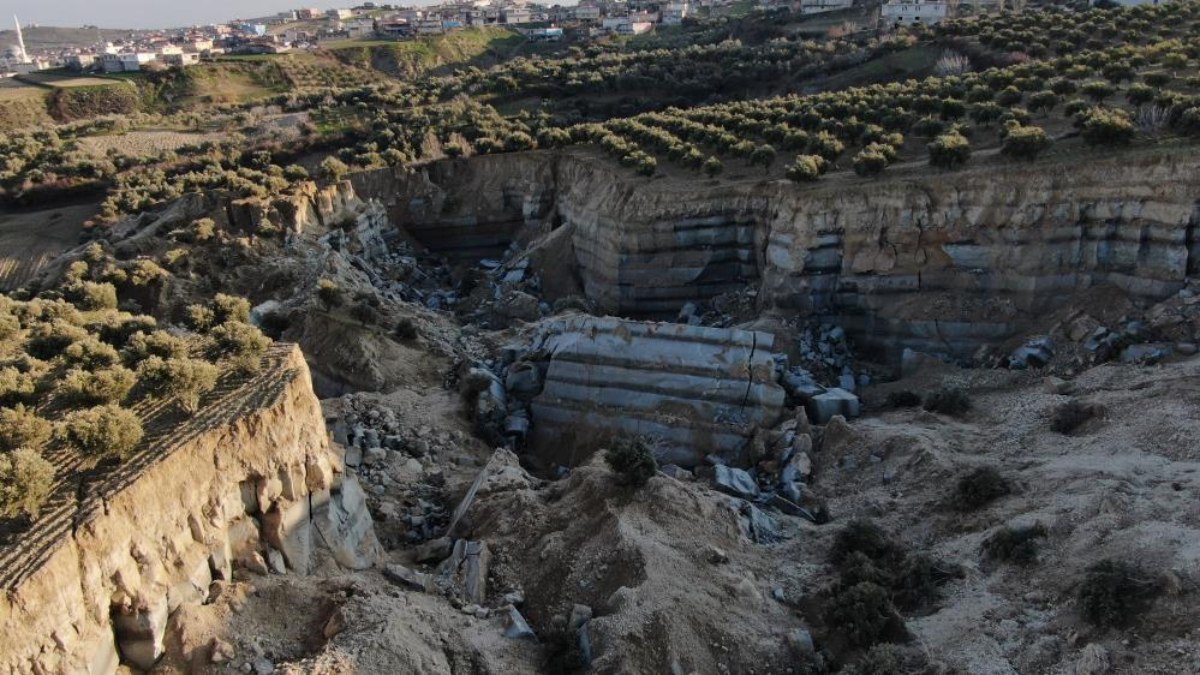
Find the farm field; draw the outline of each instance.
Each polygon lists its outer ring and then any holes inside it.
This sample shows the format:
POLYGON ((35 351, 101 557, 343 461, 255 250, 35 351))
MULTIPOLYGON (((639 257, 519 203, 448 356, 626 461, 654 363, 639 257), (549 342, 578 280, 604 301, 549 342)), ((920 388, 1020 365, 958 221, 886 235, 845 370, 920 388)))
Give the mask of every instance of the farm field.
POLYGON ((52 260, 79 243, 81 224, 95 213, 97 207, 89 204, 26 212, 8 213, 0 212, 0 292, 9 292, 22 286, 32 279, 52 260))

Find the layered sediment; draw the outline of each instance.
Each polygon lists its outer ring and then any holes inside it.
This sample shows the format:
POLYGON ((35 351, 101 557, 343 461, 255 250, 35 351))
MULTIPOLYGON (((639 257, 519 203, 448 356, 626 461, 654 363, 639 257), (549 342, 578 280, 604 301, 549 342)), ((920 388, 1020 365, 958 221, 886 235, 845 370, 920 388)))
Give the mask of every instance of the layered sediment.
POLYGON ((605 312, 640 318, 673 318, 682 305, 756 285, 760 309, 827 317, 848 327, 861 345, 895 356, 906 347, 963 356, 979 345, 1012 336, 1033 316, 1062 304, 1077 292, 1108 283, 1138 298, 1158 300, 1176 291, 1200 266, 1200 246, 1195 237, 1200 161, 1184 153, 1160 152, 1151 155, 1079 153, 1072 160, 1048 159, 1033 164, 993 162, 954 172, 936 172, 924 167, 897 168, 880 179, 832 179, 810 186, 781 181, 718 182, 638 179, 585 150, 485 156, 436 162, 409 174, 374 173, 355 180, 359 193, 385 201, 393 222, 431 249, 459 256, 482 256, 558 228, 570 228, 569 258, 548 263, 570 266, 586 294, 605 312))

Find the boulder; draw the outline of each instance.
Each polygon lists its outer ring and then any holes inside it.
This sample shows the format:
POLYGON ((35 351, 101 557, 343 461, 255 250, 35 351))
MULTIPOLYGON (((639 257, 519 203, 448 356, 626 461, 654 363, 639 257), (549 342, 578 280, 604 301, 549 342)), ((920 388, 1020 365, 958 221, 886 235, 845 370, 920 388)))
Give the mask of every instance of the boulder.
POLYGON ((756 499, 759 495, 759 490, 757 484, 751 475, 745 470, 718 464, 715 468, 714 481, 714 487, 719 490, 728 494, 746 499, 756 499))
POLYGON ((833 416, 838 415, 848 418, 858 417, 861 413, 861 407, 858 397, 852 393, 843 389, 834 388, 812 398, 807 407, 809 418, 816 424, 826 424, 833 416))
POLYGON ((532 629, 516 607, 514 606, 509 608, 508 615, 508 626, 504 633, 505 637, 511 639, 535 639, 536 635, 532 629))

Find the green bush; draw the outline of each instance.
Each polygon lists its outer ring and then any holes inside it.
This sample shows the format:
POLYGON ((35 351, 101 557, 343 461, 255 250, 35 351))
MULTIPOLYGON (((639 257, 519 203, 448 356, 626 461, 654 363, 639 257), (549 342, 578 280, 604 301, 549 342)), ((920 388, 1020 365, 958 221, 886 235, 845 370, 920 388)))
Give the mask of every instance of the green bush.
POLYGON ((61 393, 71 402, 84 405, 94 405, 116 403, 123 401, 138 381, 133 372, 120 365, 110 367, 89 370, 73 369, 68 371, 58 386, 61 393))
POLYGON ((812 182, 818 180, 824 173, 828 164, 825 159, 817 155, 798 155, 794 163, 788 167, 786 174, 787 178, 796 182, 812 182))
POLYGON ((0 517, 12 518, 23 514, 35 519, 53 489, 54 467, 35 450, 28 448, 22 448, 12 452, 0 454, 0 517))
POLYGON ((342 180, 349 171, 349 166, 335 157, 329 156, 320 163, 318 173, 323 180, 330 182, 337 182, 342 180))
POLYGON ((973 470, 959 479, 952 500, 954 507, 961 512, 965 512, 977 510, 998 499, 1011 493, 1011 486, 1007 479, 994 468, 985 466, 973 470))
POLYGON ((719 174, 723 170, 723 166, 720 160, 717 157, 711 156, 705 160, 701 168, 702 172, 707 176, 711 178, 719 174))
POLYGON ((1098 102, 1102 101, 1115 93, 1113 86, 1107 82, 1095 80, 1084 83, 1079 90, 1094 102, 1098 102))
POLYGON ((826 619, 830 627, 856 647, 868 647, 882 640, 892 623, 900 621, 890 600, 887 590, 877 584, 865 582, 837 591, 830 601, 826 614, 826 619))
POLYGON ((244 298, 227 294, 217 293, 212 302, 212 307, 215 325, 232 321, 245 322, 249 321, 251 309, 250 302, 244 298))
POLYGON ((1161 592, 1163 584, 1135 564, 1106 558, 1089 567, 1077 591, 1077 599, 1082 616, 1094 625, 1105 627, 1119 627, 1127 625, 1138 615, 1147 609, 1151 600, 1161 592))
POLYGON ((986 558, 994 561, 1007 562, 1022 566, 1028 566, 1037 563, 1038 544, 1036 540, 1047 537, 1047 530, 1042 524, 1037 523, 1031 526, 1013 527, 1004 527, 996 531, 983 542, 982 549, 986 558))
POLYGON ((1135 127, 1127 112, 1121 110, 1096 107, 1084 114, 1081 121, 1082 125, 1082 135, 1085 141, 1091 145, 1116 146, 1130 143, 1135 135, 1135 127))
POLYGON ((22 404, 31 404, 37 400, 37 379, 31 372, 24 372, 14 367, 0 368, 0 405, 7 406, 22 404))
POLYGON ((1200 136, 1200 106, 1185 109, 1180 115, 1176 126, 1181 133, 1192 136, 1200 136))
POLYGON ((1051 145, 1050 141, 1043 129, 1036 126, 1013 125, 1008 127, 1004 138, 1001 153, 1007 156, 1022 159, 1033 159, 1051 145))
POLYGON ((61 355, 68 347, 79 341, 90 339, 87 332, 81 327, 59 320, 55 320, 49 323, 43 323, 33 326, 26 341, 25 352, 36 359, 49 360, 61 355))
POLYGON ((333 308, 343 306, 345 299, 345 295, 341 288, 333 281, 329 279, 322 279, 318 281, 317 291, 317 295, 319 299, 328 311, 333 308))
POLYGON ((61 355, 62 364, 72 367, 89 370, 110 367, 120 362, 120 356, 117 350, 111 345, 89 336, 73 343, 64 349, 61 355))
POLYGON ((873 144, 872 144, 855 155, 853 159, 853 169, 857 175, 864 177, 877 175, 883 171, 888 165, 889 161, 888 157, 873 144))
POLYGON ((622 482, 633 487, 643 487, 656 473, 658 468, 651 443, 642 437, 635 438, 617 438, 610 443, 610 447, 606 451, 604 457, 610 468, 620 476, 622 482))
POLYGON ((216 359, 229 359, 236 369, 244 373, 256 372, 261 366, 261 358, 270 344, 270 340, 257 328, 241 322, 226 322, 213 329, 210 335, 211 340, 210 353, 216 359))
POLYGON ((218 367, 204 361, 187 358, 174 358, 164 359, 158 356, 150 356, 140 366, 138 372, 139 380, 148 391, 156 396, 175 398, 186 412, 195 412, 198 408, 201 397, 215 387, 219 374, 218 367))
POLYGON ((896 542, 881 528, 870 520, 852 520, 837 533, 829 554, 829 562, 836 567, 844 565, 855 553, 860 553, 873 561, 878 561, 892 567, 898 566, 906 554, 906 550, 896 542))
POLYGON ((939 136, 928 145, 930 164, 940 168, 954 168, 962 165, 969 159, 971 152, 969 141, 958 131, 951 131, 939 136))
POLYGON ((82 310, 91 311, 110 309, 116 309, 118 305, 117 290, 111 283, 98 283, 87 281, 81 281, 64 287, 65 295, 82 310))
POLYGON ((134 334, 126 344, 122 352, 123 361, 132 368, 153 355, 164 359, 183 358, 188 355, 189 350, 187 341, 164 330, 156 330, 152 332, 139 332, 134 334))
POLYGON ((53 425, 25 408, 21 403, 12 408, 0 408, 0 453, 10 452, 22 448, 26 448, 40 452, 44 445, 51 437, 53 430, 53 425))
POLYGON ((924 408, 928 411, 954 416, 961 416, 971 409, 972 403, 968 394, 961 388, 953 386, 943 386, 925 397, 924 408))
POLYGON ((97 461, 114 458, 123 460, 128 458, 136 448, 143 438, 143 430, 140 420, 132 411, 111 404, 72 412, 64 420, 61 428, 63 440, 77 448, 83 454, 97 461))
POLYGON ((839 156, 845 151, 845 144, 835 136, 827 131, 821 131, 810 140, 809 152, 819 156, 831 163, 836 161, 839 156))

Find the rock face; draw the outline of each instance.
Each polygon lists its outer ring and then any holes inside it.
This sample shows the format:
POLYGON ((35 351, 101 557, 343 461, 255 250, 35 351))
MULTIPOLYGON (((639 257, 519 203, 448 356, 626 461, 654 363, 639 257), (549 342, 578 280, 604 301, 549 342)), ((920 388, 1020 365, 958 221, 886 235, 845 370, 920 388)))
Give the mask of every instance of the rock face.
POLYGON ((544 323, 544 330, 531 352, 544 366, 543 388, 532 404, 533 444, 540 455, 571 466, 614 434, 645 435, 661 440, 659 462, 693 467, 711 452, 735 460, 757 428, 773 426, 782 413, 785 394, 776 382, 774 336, 760 332, 629 321, 612 318, 576 317, 544 323))
MULTIPOLYGON (((896 360, 906 346, 922 352, 967 356, 982 343, 1005 339, 1022 329, 1022 316, 1056 307, 1083 289, 1109 283, 1135 296, 1158 300, 1179 290, 1186 275, 1200 270, 1200 243, 1195 235, 1200 159, 1183 154, 1131 159, 1099 157, 1085 165, 1048 160, 1029 165, 984 164, 947 174, 897 170, 875 180, 799 186, 788 182, 705 184, 638 180, 585 150, 495 155, 433 164, 411 176, 377 173, 356 181, 356 187, 388 202, 393 221, 431 247, 451 251, 461 246, 442 240, 449 237, 526 239, 562 226, 570 231, 569 261, 583 290, 605 312, 635 317, 673 319, 683 306, 750 283, 759 285, 759 306, 822 316, 849 329, 860 348, 875 349, 896 360)), ((546 280, 564 276, 542 268, 546 280)), ((553 300, 555 286, 548 281, 545 290, 553 300)), ((483 249, 468 242, 461 249, 483 249)))
POLYGON ((337 478, 341 465, 329 442, 322 415, 300 350, 283 344, 271 351, 266 368, 252 379, 230 389, 183 424, 153 436, 147 447, 122 465, 108 481, 66 501, 54 501, 29 533, 0 548, 0 577, 7 592, 0 598, 0 626, 5 646, 0 652, 0 672, 113 673, 121 661, 148 670, 161 654, 170 614, 184 604, 202 601, 214 579, 229 579, 233 569, 268 557, 290 572, 302 572, 330 557, 347 567, 370 565, 380 552, 358 485, 348 476, 337 478))

